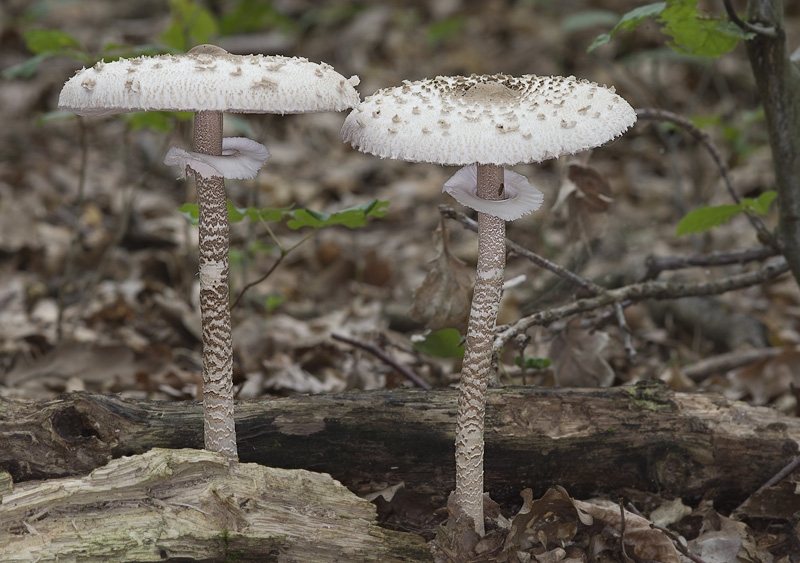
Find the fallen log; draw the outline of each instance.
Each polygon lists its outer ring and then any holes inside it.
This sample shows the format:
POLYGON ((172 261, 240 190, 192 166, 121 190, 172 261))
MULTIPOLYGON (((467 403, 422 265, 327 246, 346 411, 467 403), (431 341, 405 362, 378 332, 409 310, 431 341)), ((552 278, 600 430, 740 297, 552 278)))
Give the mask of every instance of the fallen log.
MULTIPOLYGON (((497 502, 518 502, 520 490, 530 486, 539 496, 551 485, 562 485, 575 497, 630 487, 694 499, 707 495, 736 505, 799 453, 800 420, 769 409, 729 401, 717 394, 674 393, 658 382, 606 389, 501 388, 489 390, 486 425, 486 488, 497 502)), ((275 467, 328 473, 360 495, 379 487, 404 482, 407 489, 427 491, 445 498, 454 485, 453 450, 457 393, 453 390, 383 390, 238 402, 235 407, 240 460, 275 467)), ((202 448, 202 411, 198 403, 133 401, 110 395, 75 393, 44 402, 0 401, 0 466, 11 474, 15 482, 84 474, 116 457, 142 453, 152 448, 202 448)))
POLYGON ((433 561, 428 547, 422 537, 378 528, 375 506, 350 491, 327 475, 301 470, 286 470, 230 461, 220 454, 201 450, 175 450, 153 449, 142 455, 117 459, 83 477, 26 482, 3 493, 0 508, 0 560, 7 563, 38 561, 130 562, 151 561, 333 562, 344 561, 391 563, 433 561))

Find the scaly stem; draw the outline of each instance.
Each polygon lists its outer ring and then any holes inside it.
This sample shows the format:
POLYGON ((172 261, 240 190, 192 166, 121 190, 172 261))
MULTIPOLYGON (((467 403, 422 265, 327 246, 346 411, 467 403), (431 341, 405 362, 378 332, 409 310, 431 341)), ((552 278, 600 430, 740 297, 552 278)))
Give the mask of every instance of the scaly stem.
MULTIPOLYGON (((196 174, 199 215, 199 266, 203 356, 202 374, 203 378, 204 440, 205 449, 222 453, 231 459, 238 459, 234 418, 232 370, 233 364, 231 318, 229 306, 229 231, 226 194, 223 177, 217 176, 206 178, 196 174)), ((222 155, 222 112, 198 112, 195 117, 195 132, 194 151, 214 155, 222 155)))
MULTIPOLYGON (((457 509, 473 520, 476 531, 480 536, 484 536, 483 495, 484 420, 487 387, 492 363, 492 347, 497 316, 501 296, 505 263, 505 222, 500 218, 479 212, 478 219, 478 258, 476 279, 466 338, 465 354, 463 359, 458 406, 456 438, 456 477, 455 502, 457 509)), ((485 199, 497 200, 503 197, 503 168, 495 165, 477 165, 477 195, 485 199)))

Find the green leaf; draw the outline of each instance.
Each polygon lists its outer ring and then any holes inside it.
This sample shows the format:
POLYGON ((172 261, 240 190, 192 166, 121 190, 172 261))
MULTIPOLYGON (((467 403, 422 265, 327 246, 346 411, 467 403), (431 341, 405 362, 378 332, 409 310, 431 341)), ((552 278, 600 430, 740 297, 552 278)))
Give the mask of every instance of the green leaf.
POLYGON ((732 50, 740 40, 754 37, 753 33, 744 31, 729 21, 699 13, 697 7, 697 0, 667 0, 666 2, 651 4, 637 8, 624 15, 611 32, 597 37, 587 51, 590 52, 597 47, 609 42, 618 31, 623 30, 632 31, 643 21, 649 17, 655 18, 663 24, 662 32, 671 38, 667 43, 675 52, 697 56, 718 57, 732 50))
POLYGON ((341 225, 351 228, 361 227, 366 224, 368 217, 383 217, 387 211, 388 202, 374 200, 329 214, 306 209, 300 209, 292 211, 292 219, 287 222, 288 227, 295 230, 305 227, 319 228, 336 225, 341 225))
POLYGON ((696 209, 687 214, 679 223, 676 230, 676 236, 705 231, 722 224, 726 222, 743 211, 742 205, 722 205, 718 206, 707 206, 696 209))
POLYGON ((72 112, 59 110, 52 110, 54 111, 46 112, 39 116, 36 123, 39 126, 55 121, 69 120, 76 119, 78 116, 72 112))
POLYGON ((744 200, 753 203, 749 203, 751 209, 761 215, 766 215, 772 202, 775 200, 778 194, 772 189, 761 194, 754 200, 747 198, 744 200))
POLYGON ((196 204, 185 203, 180 208, 179 206, 178 210, 186 219, 189 223, 193 225, 197 225, 199 221, 199 214, 198 205, 196 204))
POLYGON ((63 51, 77 51, 82 53, 86 52, 80 42, 70 34, 57 30, 32 29, 23 33, 27 48, 34 54, 39 54, 63 51))
POLYGON ((666 9, 660 14, 659 19, 664 25, 662 32, 673 39, 668 44, 679 53, 713 57, 718 57, 734 49, 740 40, 752 38, 754 34, 745 32, 732 23, 700 14, 697 9, 697 0, 668 0, 666 9))
POLYGON ((175 130, 176 121, 190 121, 193 117, 193 112, 176 112, 154 111, 144 111, 140 112, 133 112, 121 114, 120 118, 127 122, 131 130, 150 129, 156 131, 167 132, 175 130))
POLYGON ((26 79, 33 76, 41 63, 45 60, 57 56, 67 56, 80 62, 85 65, 90 64, 90 58, 87 52, 77 39, 63 31, 53 30, 33 29, 23 33, 27 48, 35 55, 20 63, 7 68, 2 71, 2 77, 8 79, 21 78, 26 79))
POLYGON ((464 354, 464 346, 461 335, 458 330, 451 328, 446 328, 428 334, 423 341, 415 342, 413 344, 414 349, 434 357, 451 358, 461 358, 464 354))
POLYGON ((622 30, 633 31, 641 22, 649 17, 654 17, 660 14, 666 7, 667 2, 659 2, 638 7, 622 16, 622 17, 613 29, 607 34, 603 34, 597 37, 587 50, 587 52, 591 52, 596 48, 609 42, 618 31, 622 30))
MULTIPOLYGON (((229 222, 236 223, 248 219, 253 223, 270 222, 277 222, 286 219, 288 227, 294 230, 304 227, 321 228, 337 225, 341 225, 351 228, 357 228, 365 225, 369 217, 381 218, 388 212, 385 208, 390 203, 377 200, 373 200, 366 203, 331 213, 325 213, 307 209, 294 209, 290 207, 273 209, 252 207, 242 208, 235 207, 230 201, 227 202, 229 222)), ((198 221, 198 211, 197 204, 185 203, 178 209, 191 224, 197 225, 198 221)))
POLYGON ((561 25, 563 32, 570 33, 580 31, 598 26, 607 26, 614 25, 618 18, 617 14, 613 11, 600 9, 584 10, 568 16, 563 19, 561 25))
POLYGON ((222 33, 226 35, 257 32, 262 33, 268 30, 278 30, 289 33, 296 31, 298 25, 294 19, 281 13, 269 0, 240 0, 232 10, 227 10, 221 19, 220 26, 222 33))
POLYGON ((428 28, 426 40, 430 45, 439 45, 457 37, 462 31, 466 22, 463 16, 458 15, 432 23, 428 28))
POLYGON ((551 364, 551 360, 547 358, 532 357, 526 356, 516 356, 515 359, 515 364, 519 367, 523 367, 524 362, 524 369, 534 369, 539 370, 548 368, 551 364))
POLYGON ((706 231, 728 221, 733 217, 746 211, 752 211, 763 215, 767 214, 770 205, 777 195, 776 191, 767 191, 760 195, 757 199, 743 198, 739 204, 712 206, 707 206, 696 209, 687 214, 679 223, 676 230, 676 236, 706 231))
POLYGON ((160 36, 160 40, 169 46, 183 52, 198 44, 210 43, 212 39, 219 34, 219 27, 217 21, 211 12, 202 6, 188 0, 169 0, 172 22, 169 28, 160 36))
POLYGON ((6 79, 14 79, 18 78, 27 79, 33 76, 41 63, 45 60, 55 55, 48 53, 44 54, 36 55, 20 63, 7 68, 2 71, 2 77, 6 79))
POLYGON ((229 221, 232 223, 237 223, 247 219, 254 223, 269 222, 278 222, 282 220, 286 213, 291 213, 292 207, 278 208, 257 208, 253 207, 243 208, 234 207, 229 199, 227 203, 229 221))

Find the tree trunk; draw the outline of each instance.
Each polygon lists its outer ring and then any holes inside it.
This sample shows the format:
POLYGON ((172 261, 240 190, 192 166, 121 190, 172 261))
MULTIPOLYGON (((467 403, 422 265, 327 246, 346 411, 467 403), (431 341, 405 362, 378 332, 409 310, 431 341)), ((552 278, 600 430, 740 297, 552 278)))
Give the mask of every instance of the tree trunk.
POLYGON ((775 172, 779 211, 779 238, 783 253, 796 280, 800 283, 800 161, 797 157, 800 151, 800 68, 791 62, 787 44, 783 15, 784 9, 782 0, 749 0, 747 14, 750 22, 776 29, 776 37, 759 34, 746 42, 748 56, 764 108, 775 172))
MULTIPOLYGON (((785 416, 772 409, 729 402, 717 394, 675 394, 656 382, 612 389, 561 389, 524 387, 489 389, 486 416, 485 488, 497 502, 518 502, 520 490, 530 486, 540 496, 550 485, 562 485, 575 497, 630 487, 648 491, 662 491, 691 500, 707 494, 736 503, 751 493, 799 453, 800 419, 785 416)), ((376 391, 242 402, 236 404, 240 459, 269 466, 328 473, 358 494, 373 492, 376 483, 396 484, 404 480, 406 487, 446 496, 454 487, 454 439, 457 391, 447 389, 376 391)), ((120 397, 80 393, 37 404, 0 401, 0 467, 8 470, 16 481, 84 474, 118 456, 142 453, 152 448, 202 448, 202 409, 199 404, 124 400, 120 397)))
POLYGON ((335 562, 342 561, 393 563, 433 560, 425 541, 419 536, 386 530, 377 527, 375 505, 356 496, 327 475, 300 470, 291 471, 233 462, 219 453, 199 450, 175 450, 153 449, 145 454, 116 460, 84 477, 25 483, 3 495, 0 511, 0 560, 7 563, 37 561, 170 561, 335 562))

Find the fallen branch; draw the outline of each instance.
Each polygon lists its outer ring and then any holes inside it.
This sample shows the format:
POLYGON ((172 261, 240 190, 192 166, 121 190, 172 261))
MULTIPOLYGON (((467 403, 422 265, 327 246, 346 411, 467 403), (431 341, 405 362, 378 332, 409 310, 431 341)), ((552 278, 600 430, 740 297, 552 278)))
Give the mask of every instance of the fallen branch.
POLYGON ((502 349, 512 338, 533 326, 546 326, 560 319, 615 304, 627 302, 633 303, 649 299, 674 299, 693 296, 718 295, 729 291, 757 285, 774 279, 789 270, 785 257, 779 257, 753 271, 704 282, 662 281, 650 281, 634 284, 611 290, 607 290, 596 296, 580 299, 562 306, 540 311, 522 318, 510 324, 499 327, 494 346, 495 351, 502 349))
MULTIPOLYGON (((662 385, 651 383, 630 387, 604 389, 502 388, 489 390, 486 418, 486 487, 496 501, 516 503, 523 488, 532 487, 537 496, 553 485, 562 485, 577 497, 629 487, 652 491, 664 491, 688 499, 724 493, 733 505, 758 488, 800 452, 800 420, 764 407, 749 407, 714 394, 672 393, 662 385)), ((445 499, 453 487, 453 451, 457 392, 451 389, 422 390, 413 389, 292 397, 282 399, 236 402, 237 433, 241 461, 288 469, 299 468, 328 473, 358 494, 375 492, 378 483, 393 485, 404 481, 406 488, 445 499)), ((132 401, 109 395, 75 393, 45 402, 0 401, 0 465, 18 481, 85 474, 119 456, 143 453, 155 447, 172 449, 202 446, 202 409, 198 403, 132 401)))

